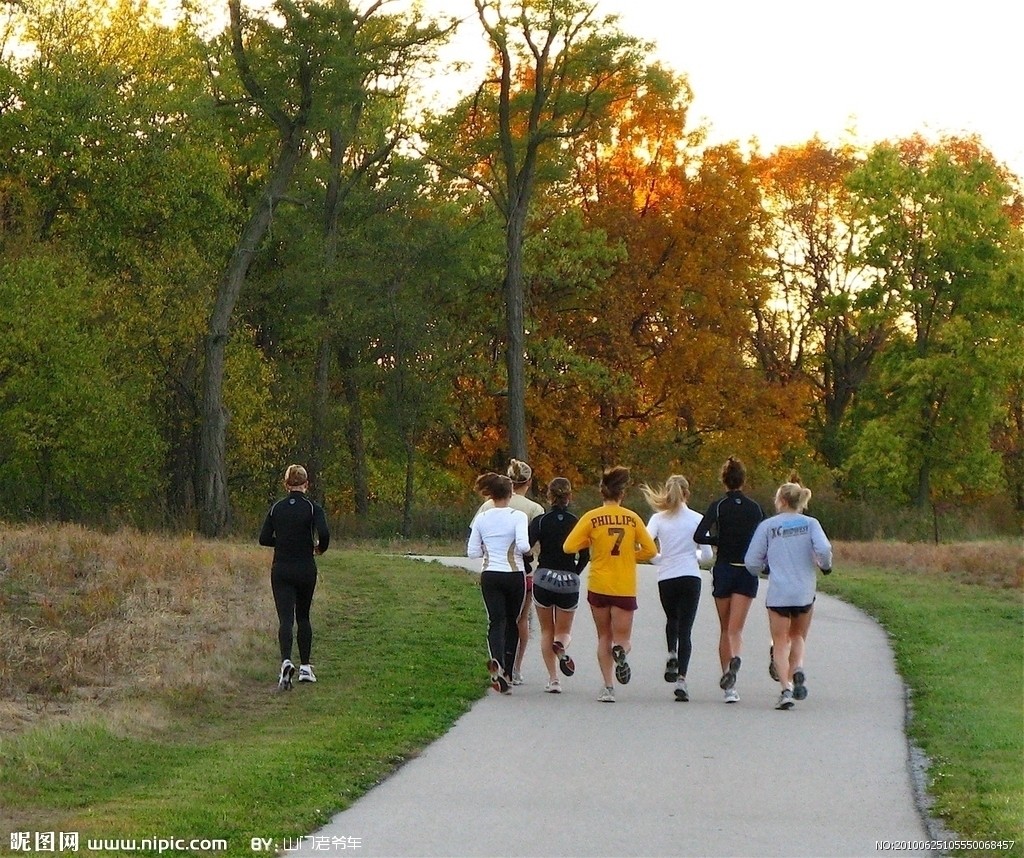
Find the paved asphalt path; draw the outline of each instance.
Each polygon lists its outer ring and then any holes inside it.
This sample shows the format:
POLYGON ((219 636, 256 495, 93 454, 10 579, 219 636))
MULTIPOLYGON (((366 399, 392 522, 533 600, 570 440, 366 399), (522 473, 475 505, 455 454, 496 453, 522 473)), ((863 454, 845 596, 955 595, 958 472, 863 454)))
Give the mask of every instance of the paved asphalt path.
MULTIPOLYGON (((718 686, 717 623, 708 572, 704 573, 688 680, 691 702, 678 703, 664 678, 664 623, 653 566, 639 569, 639 608, 634 622, 631 683, 616 687, 616 704, 599 704, 600 676, 596 662, 594 626, 586 604, 579 609, 569 650, 577 665, 576 675, 562 680, 562 695, 544 694, 546 677, 535 631, 524 662, 524 684, 507 697, 490 691, 445 735, 288 854, 316 858, 328 851, 361 856, 728 856, 867 856, 880 854, 875 841, 926 841, 929 835, 915 802, 904 726, 905 696, 884 631, 870 617, 836 599, 818 595, 806 657, 809 697, 790 711, 775 711, 778 689, 767 673, 769 641, 763 582, 746 624, 742 666, 737 685, 742 701, 726 705, 718 686)), ((485 682, 485 612, 480 603, 481 683, 485 682)), ((466 558, 424 558, 478 571, 466 558)), ((928 854, 926 850, 902 850, 901 855, 928 854)))

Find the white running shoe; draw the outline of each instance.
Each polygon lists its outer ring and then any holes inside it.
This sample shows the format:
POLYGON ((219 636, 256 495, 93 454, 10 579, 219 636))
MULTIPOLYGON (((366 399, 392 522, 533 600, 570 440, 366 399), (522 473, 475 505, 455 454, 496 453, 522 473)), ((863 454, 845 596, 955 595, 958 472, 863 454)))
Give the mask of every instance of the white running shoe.
POLYGON ((290 659, 285 659, 282 663, 279 674, 279 683, 278 688, 282 691, 286 691, 291 689, 293 685, 293 679, 295 672, 295 668, 290 659))
POLYGON ((734 686, 724 691, 724 703, 732 703, 739 702, 740 698, 738 693, 734 686))
POLYGON ((548 682, 545 688, 545 692, 550 693, 556 694, 561 693, 561 687, 559 679, 556 678, 548 682))
POLYGON ((521 672, 514 670, 512 676, 511 684, 514 686, 523 685, 523 677, 521 672))
POLYGON ((788 689, 784 689, 781 693, 778 701, 775 707, 778 710, 788 710, 794 708, 794 692, 788 689))
POLYGON ((604 687, 599 695, 597 699, 599 702, 610 703, 615 703, 615 697, 613 687, 604 687))
POLYGON ((313 672, 311 665, 305 664, 300 666, 298 676, 298 681, 301 683, 314 683, 318 680, 313 672))

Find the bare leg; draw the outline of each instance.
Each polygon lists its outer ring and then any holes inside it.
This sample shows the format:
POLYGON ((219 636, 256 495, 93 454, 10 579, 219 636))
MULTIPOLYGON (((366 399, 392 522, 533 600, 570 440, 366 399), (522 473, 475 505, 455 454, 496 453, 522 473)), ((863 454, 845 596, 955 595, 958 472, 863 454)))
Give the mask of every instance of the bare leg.
MULTIPOLYGON (((730 597, 730 607, 728 613, 728 627, 727 631, 729 652, 729 658, 740 656, 742 651, 743 637, 743 630, 750 607, 753 601, 750 597, 734 593, 730 597)), ((727 660, 724 666, 729 666, 727 660)))
POLYGON ((531 613, 530 609, 533 603, 532 590, 527 589, 522 610, 518 618, 519 644, 516 654, 514 666, 514 670, 517 674, 521 673, 522 663, 529 637, 529 618, 531 613))
POLYGON ((791 646, 789 659, 790 677, 795 669, 803 667, 807 634, 811 623, 813 607, 807 613, 799 614, 791 619, 790 636, 791 646))
POLYGON ((791 618, 782 615, 769 609, 768 613, 770 629, 774 648, 774 660, 779 677, 779 682, 782 689, 792 689, 792 671, 793 667, 791 655, 791 618))
POLYGON ((556 658, 552 649, 552 644, 554 640, 555 626, 555 617, 556 609, 552 607, 545 607, 535 604, 540 631, 540 642, 542 657, 549 676, 549 681, 557 679, 556 668, 556 658))
POLYGON ((554 610, 554 639, 562 643, 567 651, 572 637, 571 632, 575 611, 568 611, 556 608, 554 610))
POLYGON ((602 675, 603 683, 606 687, 613 687, 613 660, 611 651, 613 643, 611 607, 597 607, 590 605, 595 624, 597 635, 597 655, 599 667, 602 675))
POLYGON ((610 610, 611 614, 611 623, 613 643, 622 646, 628 656, 631 649, 631 633, 632 629, 634 612, 632 610, 628 610, 613 606, 610 610))
POLYGON ((730 598, 721 598, 715 597, 715 603, 720 625, 719 650, 719 657, 723 673, 727 668, 732 655, 730 647, 729 629, 731 602, 730 598))

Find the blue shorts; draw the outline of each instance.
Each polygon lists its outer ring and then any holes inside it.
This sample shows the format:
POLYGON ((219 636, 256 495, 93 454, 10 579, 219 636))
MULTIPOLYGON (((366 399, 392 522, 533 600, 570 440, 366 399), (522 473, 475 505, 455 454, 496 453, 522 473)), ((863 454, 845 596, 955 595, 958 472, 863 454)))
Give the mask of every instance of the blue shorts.
POLYGON ((728 598, 735 594, 743 595, 752 599, 756 598, 758 590, 758 578, 750 573, 745 566, 738 566, 726 563, 720 564, 716 563, 712 571, 712 579, 713 585, 712 594, 714 598, 728 598))

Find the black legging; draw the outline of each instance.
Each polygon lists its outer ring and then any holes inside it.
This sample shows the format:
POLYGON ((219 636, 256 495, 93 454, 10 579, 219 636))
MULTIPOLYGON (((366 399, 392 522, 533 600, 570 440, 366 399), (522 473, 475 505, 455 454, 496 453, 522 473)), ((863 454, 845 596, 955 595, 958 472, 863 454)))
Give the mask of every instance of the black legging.
POLYGON ((297 639, 301 664, 309 664, 312 644, 312 628, 310 620, 310 610, 317 579, 316 567, 274 564, 271 573, 271 585, 279 620, 279 642, 282 661, 291 659, 293 638, 293 624, 297 626, 297 639))
POLYGON ((677 652, 679 677, 685 677, 692 652, 691 633, 700 597, 701 579, 695 576, 685 575, 658 581, 660 599, 667 619, 666 626, 666 635, 668 651, 677 652))
POLYGON ((524 605, 526 590, 524 572, 483 571, 481 575, 481 590, 488 616, 488 645, 490 657, 498 660, 506 674, 511 677, 519 644, 518 619, 524 605))

